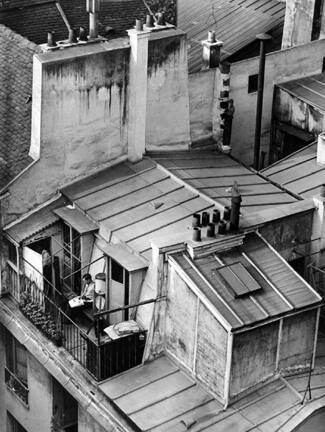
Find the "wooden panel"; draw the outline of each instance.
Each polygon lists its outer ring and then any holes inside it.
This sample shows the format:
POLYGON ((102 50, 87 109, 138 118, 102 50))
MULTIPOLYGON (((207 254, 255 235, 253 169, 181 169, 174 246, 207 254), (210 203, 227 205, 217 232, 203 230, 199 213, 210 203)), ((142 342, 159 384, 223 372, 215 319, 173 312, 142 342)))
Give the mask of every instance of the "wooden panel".
MULTIPOLYGON (((325 175, 325 169, 319 169, 319 166, 317 166, 317 171, 316 169, 311 173, 307 176, 300 178, 301 173, 298 179, 298 173, 296 180, 289 183, 284 186, 295 193, 300 194, 304 197, 304 191, 311 189, 319 188, 319 193, 321 185, 324 183, 325 175)), ((308 172, 304 170, 304 174, 308 172)))
POLYGON ((170 269, 170 278, 168 292, 166 322, 166 347, 181 361, 191 369, 193 365, 194 352, 195 346, 195 330, 197 302, 197 297, 175 271, 174 269, 170 269))
POLYGON ((180 369, 166 357, 161 357, 157 359, 131 371, 127 372, 105 382, 99 385, 101 389, 110 399, 115 399, 122 396, 162 378, 174 373, 180 369))
POLYGON ((192 179, 187 180, 188 183, 197 188, 222 187, 226 188, 232 186, 235 180, 236 180, 239 186, 262 184, 267 184, 266 180, 265 180, 258 176, 252 173, 250 174, 239 175, 235 175, 232 177, 219 177, 215 178, 215 177, 208 178, 192 179))
POLYGON ((92 232, 98 230, 98 226, 96 225, 86 216, 79 210, 75 208, 74 209, 70 209, 66 207, 61 208, 54 211, 58 216, 70 225, 81 234, 92 232))
POLYGON ((315 159, 314 159, 307 161, 302 165, 295 166, 289 167, 285 170, 278 173, 277 173, 276 177, 273 177, 273 180, 280 184, 284 185, 296 180, 297 179, 312 173, 318 169, 320 169, 321 168, 316 165, 315 159))
POLYGON ((195 386, 177 394, 161 402, 155 404, 131 416, 131 418, 139 427, 145 431, 147 431, 170 420, 175 417, 180 415, 201 405, 212 400, 213 398, 199 387, 195 386))
MULTIPOLYGON (((148 203, 155 199, 159 199, 166 194, 181 188, 180 184, 169 178, 155 184, 147 187, 143 189, 132 192, 128 197, 121 196, 123 197, 113 199, 106 204, 101 205, 93 209, 88 211, 88 214, 96 220, 102 221, 108 218, 126 211, 144 203, 148 203)), ((122 214, 121 218, 123 218, 122 214)))
MULTIPOLYGON (((284 192, 279 188, 270 183, 262 183, 255 185, 242 185, 237 181, 238 185, 239 191, 242 196, 252 196, 268 194, 283 194, 284 192)), ((217 195, 230 198, 231 196, 231 188, 234 182, 230 182, 230 186, 221 186, 210 188, 200 188, 200 190, 208 195, 215 196, 217 195)))
POLYGON ((232 159, 228 157, 222 157, 216 158, 212 157, 208 159, 200 159, 194 158, 192 159, 174 160, 173 159, 164 161, 162 165, 167 168, 171 170, 178 169, 191 169, 214 168, 218 168, 238 166, 238 163, 232 159))
POLYGON ((154 183, 158 182, 168 177, 165 173, 163 173, 157 169, 153 169, 146 172, 119 182, 116 185, 110 186, 79 199, 76 202, 82 209, 87 210, 89 209, 110 201, 113 199, 126 195, 139 189, 147 187, 154 183))
POLYGON ((112 229, 116 230, 138 222, 164 212, 169 209, 178 206, 187 201, 194 198, 196 196, 193 193, 184 187, 180 187, 179 189, 163 196, 159 196, 155 202, 151 201, 126 211, 122 214, 120 213, 110 218, 105 220, 105 224, 112 229), (160 206, 155 209, 154 203, 160 206))
POLYGON ((195 381, 191 380, 181 371, 177 371, 177 372, 162 378, 139 389, 129 393, 115 400, 119 407, 126 413, 130 415, 145 408, 149 405, 154 404, 170 397, 181 391, 189 388, 195 385, 195 381))
POLYGON ((221 325, 206 308, 202 303, 200 303, 199 310, 198 328, 197 343, 196 362, 195 368, 197 376, 207 385, 207 387, 222 398, 224 397, 224 381, 226 360, 227 344, 227 333, 221 325))
POLYGON ((249 174, 251 173, 248 169, 241 165, 238 165, 234 167, 224 167, 226 168, 220 167, 215 169, 213 168, 203 168, 199 170, 195 170, 187 169, 189 170, 184 170, 190 177, 195 178, 200 178, 213 177, 217 178, 220 177, 233 176, 245 174, 249 174))

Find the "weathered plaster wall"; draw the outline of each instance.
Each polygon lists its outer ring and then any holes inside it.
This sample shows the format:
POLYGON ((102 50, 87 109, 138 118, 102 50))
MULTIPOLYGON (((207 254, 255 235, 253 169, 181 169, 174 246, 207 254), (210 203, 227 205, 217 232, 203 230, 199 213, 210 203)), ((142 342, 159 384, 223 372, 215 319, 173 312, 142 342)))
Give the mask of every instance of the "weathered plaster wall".
POLYGON ((198 73, 190 74, 189 77, 189 89, 190 111, 190 122, 191 140, 192 142, 201 141, 208 138, 211 138, 212 134, 212 121, 214 88, 216 71, 214 69, 210 69, 198 73))
POLYGON ((187 149, 190 141, 189 120, 189 105, 188 82, 187 57, 187 49, 186 34, 175 35, 170 37, 164 37, 164 32, 152 34, 149 41, 148 52, 148 72, 147 95, 146 142, 146 149, 150 151, 156 149, 168 148, 178 149, 180 148, 187 149))
POLYGON ((313 353, 314 341, 313 335, 315 334, 316 322, 316 311, 314 310, 293 316, 283 320, 282 335, 279 359, 279 369, 281 370, 307 367, 310 363, 311 357, 313 353))
POLYGON ((28 376, 29 398, 29 408, 25 407, 17 396, 8 390, 4 382, 5 351, 4 346, 4 336, 3 327, 1 327, 0 350, 1 355, 0 359, 1 381, 2 390, 0 399, 1 399, 0 421, 2 426, 6 423, 1 421, 5 419, 7 410, 16 418, 19 423, 25 427, 27 431, 46 431, 50 430, 50 426, 52 415, 52 389, 51 376, 35 357, 28 353, 28 376))
POLYGON ((102 426, 98 424, 94 418, 89 413, 84 410, 79 406, 78 407, 78 432, 106 432, 106 430, 102 426))
POLYGON ((98 169, 127 157, 127 127, 128 111, 127 100, 128 88, 129 48, 108 48, 103 45, 76 47, 76 51, 63 50, 63 52, 37 55, 34 60, 33 118, 31 147, 30 152, 34 158, 41 158, 11 185, 10 190, 11 195, 3 205, 3 209, 6 216, 5 223, 49 198, 59 187, 74 179, 94 172, 98 169))
POLYGON ((224 397, 225 374, 228 336, 226 331, 201 302, 200 301, 199 308, 196 354, 195 371, 196 376, 202 381, 216 394, 222 398, 224 397))
POLYGON ((197 313, 197 298, 184 281, 179 276, 174 269, 170 267, 170 281, 168 291, 166 327, 166 348, 171 352, 190 369, 193 368, 195 340, 197 313))
POLYGON ((270 223, 261 228, 260 231, 264 238, 288 261, 304 256, 308 257, 310 253, 313 217, 313 212, 306 212, 304 213, 296 214, 270 223))
MULTIPOLYGON (((319 73, 321 73, 324 54, 325 40, 318 40, 305 45, 301 45, 285 50, 267 54, 266 58, 264 96, 262 121, 261 150, 268 152, 269 147, 274 84, 280 83, 301 77, 319 73)), ((256 103, 257 93, 252 93, 248 94, 248 76, 258 73, 258 67, 259 61, 258 57, 231 64, 231 84, 230 95, 234 100, 235 112, 233 120, 231 145, 232 147, 232 154, 245 163, 251 164, 253 160, 253 149, 255 129, 256 103)))
POLYGON ((188 368, 193 375, 215 394, 223 400, 225 380, 224 382, 227 348, 227 340, 228 336, 227 332, 177 272, 174 267, 169 266, 169 278, 167 298, 166 339, 166 348, 180 361, 188 368))
POLYGON ((311 40, 313 20, 315 0, 287 0, 286 5, 285 22, 283 31, 282 46, 283 49, 297 45, 307 43, 311 40))
POLYGON ((233 396, 250 387, 273 374, 276 368, 276 359, 279 322, 275 322, 243 333, 237 334, 234 337, 232 363, 230 385, 230 395, 233 396))

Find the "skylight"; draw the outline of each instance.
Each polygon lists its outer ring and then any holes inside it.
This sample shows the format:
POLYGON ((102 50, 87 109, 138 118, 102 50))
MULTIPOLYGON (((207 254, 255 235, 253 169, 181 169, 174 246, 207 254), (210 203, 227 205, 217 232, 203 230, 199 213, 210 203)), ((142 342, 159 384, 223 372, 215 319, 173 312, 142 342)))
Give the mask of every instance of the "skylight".
POLYGON ((259 285, 248 271, 239 261, 235 263, 231 264, 217 269, 219 274, 225 282, 227 286, 231 289, 236 297, 241 297, 252 294, 261 289, 261 286, 259 285))

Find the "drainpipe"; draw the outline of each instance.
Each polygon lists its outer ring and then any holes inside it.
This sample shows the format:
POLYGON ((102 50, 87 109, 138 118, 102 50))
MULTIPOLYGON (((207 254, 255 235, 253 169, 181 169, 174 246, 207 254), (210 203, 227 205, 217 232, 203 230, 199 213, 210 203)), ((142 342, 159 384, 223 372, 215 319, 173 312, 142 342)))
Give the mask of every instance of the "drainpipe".
POLYGON ((255 36, 260 42, 260 59, 259 64, 258 87, 257 99, 256 114, 255 141, 254 148, 254 163, 253 165, 256 170, 259 170, 260 148, 261 124, 262 119, 263 101, 264 82, 265 64, 265 43, 273 37, 267 34, 259 34, 255 36))
POLYGON ((92 39, 96 39, 98 36, 98 13, 100 9, 100 0, 87 0, 87 6, 86 4, 87 11, 89 14, 89 38, 92 39))

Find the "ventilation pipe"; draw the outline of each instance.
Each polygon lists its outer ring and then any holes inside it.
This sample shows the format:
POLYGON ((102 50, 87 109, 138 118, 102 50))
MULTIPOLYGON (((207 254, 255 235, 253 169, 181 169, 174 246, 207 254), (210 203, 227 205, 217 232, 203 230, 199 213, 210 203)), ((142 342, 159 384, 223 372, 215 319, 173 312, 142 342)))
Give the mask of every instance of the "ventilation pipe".
POLYGON ((98 36, 98 13, 100 9, 100 0, 87 0, 87 4, 86 5, 87 11, 89 14, 89 38, 92 39, 96 39, 98 36))
POLYGON ((47 43, 48 47, 53 47, 57 46, 55 39, 55 32, 51 31, 49 31, 47 35, 47 43))
POLYGON ((260 58, 259 63, 258 86, 257 100, 256 113, 255 140, 254 151, 254 163, 253 165, 256 170, 259 170, 260 152, 260 147, 261 125, 262 120, 263 100, 264 85, 265 63, 265 43, 273 37, 267 34, 259 34, 255 37, 260 41, 260 58))
POLYGON ((240 209, 242 199, 238 187, 237 182, 234 182, 234 184, 232 188, 232 195, 231 200, 232 206, 231 204, 230 221, 230 231, 234 231, 238 230, 239 227, 240 209))
POLYGON ((321 165, 325 165, 325 132, 322 133, 318 135, 317 150, 317 164, 321 165))

